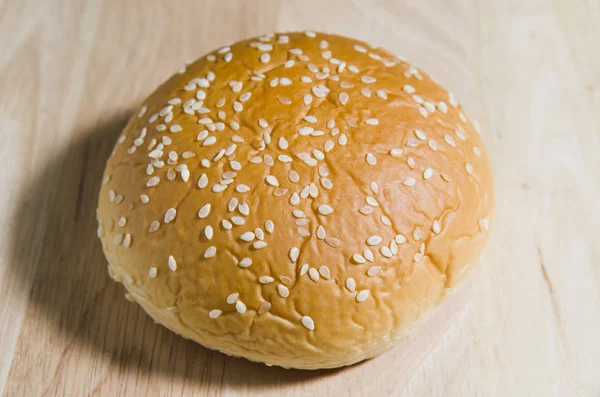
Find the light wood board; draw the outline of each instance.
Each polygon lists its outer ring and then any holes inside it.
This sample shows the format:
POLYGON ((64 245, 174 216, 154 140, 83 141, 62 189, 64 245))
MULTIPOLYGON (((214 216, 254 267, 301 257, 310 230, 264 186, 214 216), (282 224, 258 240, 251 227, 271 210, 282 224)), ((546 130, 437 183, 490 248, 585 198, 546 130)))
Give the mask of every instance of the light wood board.
POLYGON ((0 0, 0 159, 0 289, 0 395, 13 396, 342 396, 599 396, 600 390, 600 4, 597 0, 397 1, 328 0, 292 1, 0 0), (492 235, 485 253, 467 281, 440 311, 393 350, 376 359, 342 370, 307 372, 271 368, 209 351, 154 324, 137 305, 126 302, 121 287, 109 280, 99 242, 95 236, 95 204, 104 161, 133 107, 179 66, 224 43, 270 31, 306 28, 355 36, 391 49, 431 73, 460 99, 473 119, 479 119, 496 174, 497 210, 492 235))

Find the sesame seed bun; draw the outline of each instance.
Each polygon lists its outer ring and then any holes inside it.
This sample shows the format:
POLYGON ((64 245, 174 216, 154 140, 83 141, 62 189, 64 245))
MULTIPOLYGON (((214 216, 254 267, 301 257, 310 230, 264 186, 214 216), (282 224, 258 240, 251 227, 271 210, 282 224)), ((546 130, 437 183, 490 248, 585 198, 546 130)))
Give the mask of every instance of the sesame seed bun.
POLYGON ((386 51, 346 37, 308 32, 262 36, 223 47, 180 69, 141 104, 122 133, 107 164, 99 198, 98 231, 108 263, 109 272, 154 319, 170 329, 209 348, 271 365, 309 369, 337 367, 352 364, 385 351, 414 323, 440 303, 478 256, 487 237, 493 211, 493 187, 491 166, 480 137, 454 98, 427 74, 386 51))

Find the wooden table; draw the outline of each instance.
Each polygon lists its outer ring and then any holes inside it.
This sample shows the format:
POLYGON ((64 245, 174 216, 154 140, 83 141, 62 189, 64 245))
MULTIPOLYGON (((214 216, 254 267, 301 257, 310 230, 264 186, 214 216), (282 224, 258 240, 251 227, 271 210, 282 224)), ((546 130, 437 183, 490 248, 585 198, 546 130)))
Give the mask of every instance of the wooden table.
POLYGON ((0 0, 0 156, 6 163, 0 170, 0 393, 9 396, 159 396, 247 396, 385 396, 599 396, 600 390, 600 4, 597 0, 457 1, 452 2, 335 0, 271 1, 21 0, 0 0), (138 306, 125 301, 122 288, 110 280, 95 232, 95 207, 104 161, 133 107, 182 64, 226 42, 275 30, 295 30, 306 28, 336 32, 380 44, 423 67, 454 92, 479 122, 496 172, 497 208, 491 242, 469 279, 435 317, 387 354, 356 366, 334 371, 288 371, 230 358, 186 341, 152 322, 138 306))

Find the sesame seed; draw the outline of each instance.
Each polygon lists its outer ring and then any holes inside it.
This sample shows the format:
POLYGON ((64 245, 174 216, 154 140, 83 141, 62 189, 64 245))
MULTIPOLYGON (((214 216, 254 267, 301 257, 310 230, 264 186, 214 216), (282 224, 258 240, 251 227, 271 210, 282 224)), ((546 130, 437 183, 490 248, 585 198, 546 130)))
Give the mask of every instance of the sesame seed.
POLYGON ((474 155, 481 156, 482 154, 481 150, 477 147, 473 147, 473 152, 476 154, 474 155))
POLYGON ((448 134, 445 134, 444 136, 444 140, 452 147, 456 147, 456 144, 452 136, 448 134))
POLYGON ((204 258, 208 258, 207 259, 215 256, 217 250, 215 246, 211 246, 207 248, 204 254, 204 258))
POLYGON ((281 284, 278 284, 277 286, 278 292, 281 297, 285 298, 289 297, 289 293, 290 295, 289 289, 285 286, 281 284))
POLYGON ((356 295, 356 299, 358 303, 363 302, 367 299, 368 299, 370 292, 369 290, 362 290, 356 295))
POLYGON ((152 233, 158 230, 160 226, 160 222, 156 221, 153 221, 150 226, 148 231, 152 233))
POLYGON ((227 187, 227 185, 223 184, 215 184, 214 186, 213 184, 212 190, 213 192, 218 193, 224 191, 227 187))
POLYGON ((333 213, 333 209, 331 206, 324 204, 323 204, 318 207, 318 211, 320 214, 325 216, 330 214, 333 213))
POLYGON ((398 253, 398 244, 394 241, 396 240, 391 240, 389 247, 392 254, 395 255, 398 253))
POLYGON ((422 235, 422 233, 419 227, 416 227, 414 231, 413 232, 413 236, 414 240, 419 241, 421 239, 422 235))
POLYGON ((298 205, 300 201, 300 197, 295 191, 290 198, 290 204, 294 206, 298 205))
POLYGON ((345 92, 341 92, 338 97, 341 104, 344 105, 348 102, 349 98, 348 94, 345 92))
POLYGON ((381 217, 381 221, 384 225, 388 226, 392 226, 391 220, 386 215, 382 215, 381 217))
POLYGON ((467 121, 467 119, 465 115, 461 112, 459 112, 459 119, 464 123, 468 122, 467 121))
POLYGON ((412 97, 413 101, 417 103, 418 104, 423 104, 424 102, 424 101, 421 96, 414 94, 416 95, 412 95, 412 97))
POLYGON ((137 117, 140 118, 145 114, 148 108, 146 105, 143 105, 138 113, 137 117))
POLYGON ((319 225, 317 229, 317 235, 318 239, 322 239, 321 240, 325 239, 326 235, 326 231, 324 227, 321 225, 319 225))
POLYGON ((373 207, 378 207, 379 205, 379 204, 375 198, 371 196, 368 196, 365 200, 367 204, 373 207))
POLYGON ((238 209, 242 215, 247 216, 249 215, 249 206, 245 202, 241 202, 238 207, 238 209))
POLYGON ((409 94, 413 94, 416 90, 410 85, 404 85, 403 88, 404 91, 409 94))
POLYGON ((309 231, 306 229, 302 227, 298 227, 297 229, 297 233, 302 237, 309 237, 311 235, 309 231))
POLYGON ((416 180, 414 178, 410 177, 408 179, 407 177, 403 183, 406 186, 414 186, 416 182, 416 180))
POLYGON ((130 234, 126 234, 123 240, 123 245, 125 248, 129 248, 131 245, 131 236, 130 234))
POLYGON ((347 278, 345 284, 347 289, 351 292, 355 292, 356 287, 356 283, 354 279, 352 277, 348 277, 350 278, 347 278))
POLYGON ((210 136, 204 140, 202 144, 202 146, 209 146, 214 144, 215 142, 216 144, 216 137, 212 136, 210 136))
POLYGON ((252 232, 249 231, 244 233, 240 236, 240 239, 243 241, 249 242, 254 240, 255 236, 256 235, 252 232))
POLYGON ((172 255, 171 254, 168 258, 168 266, 170 270, 174 272, 175 271, 177 270, 177 265, 176 261, 172 255))
POLYGON ((347 138, 345 134, 343 132, 338 139, 338 143, 341 145, 346 145, 347 141, 347 138))
POLYGON ((245 223, 245 219, 242 217, 238 216, 234 216, 231 218, 231 222, 236 225, 239 226, 244 224, 245 223))
POLYGON ((370 118, 366 120, 365 123, 369 125, 377 125, 379 124, 379 120, 376 118, 370 118))
POLYGON ((419 113, 424 117, 428 117, 428 113, 425 107, 421 106, 419 106, 418 109, 419 113))
POLYGON ((489 219, 487 218, 481 218, 478 223, 480 223, 479 224, 481 231, 487 231, 489 228, 489 219))
POLYGON ((361 91, 360 91, 362 95, 368 98, 370 98, 372 94, 372 92, 369 88, 366 87, 362 88, 361 91))
POLYGON ((207 240, 211 240, 213 236, 213 228, 209 225, 207 225, 204 230, 205 238, 206 236, 207 240))
POLYGON ((271 308, 271 303, 267 302, 264 302, 260 307, 258 312, 260 316, 261 315, 267 313, 271 308))
POLYGON ((443 179, 447 182, 450 182, 451 180, 450 176, 448 174, 444 173, 441 174, 441 175, 443 179))
POLYGON ((245 313, 247 309, 245 304, 242 301, 238 300, 237 300, 235 304, 236 310, 238 313, 243 314, 245 313))
POLYGON ((466 140, 466 136, 464 130, 460 128, 456 128, 458 129, 455 129, 455 134, 462 140, 466 140))
POLYGON ((365 263, 366 261, 366 260, 362 255, 358 254, 354 254, 352 257, 352 258, 356 263, 361 264, 365 263))
POLYGON ((207 186, 208 182, 208 178, 206 174, 204 172, 198 180, 197 186, 202 189, 207 186))
POLYGON ((222 225, 224 229, 228 230, 232 229, 233 226, 232 223, 227 220, 223 219, 222 221, 222 225))
POLYGON ((296 247, 292 247, 289 253, 289 256, 292 262, 295 264, 299 256, 299 249, 296 247))
POLYGON ((331 272, 327 266, 322 266, 319 268, 319 272, 323 278, 327 279, 328 281, 331 277, 331 272))
POLYGON ((368 76, 364 76, 361 78, 361 82, 368 84, 376 82, 376 79, 374 77, 368 76))
POLYGON ((471 175, 472 175, 474 170, 473 171, 473 167, 471 163, 469 162, 468 161, 465 165, 465 168, 468 174, 471 175))
POLYGON ((367 270, 367 274, 369 277, 373 277, 379 274, 381 271, 382 270, 380 266, 372 266, 367 270))
POLYGON ((324 160, 324 156, 325 157, 323 152, 317 149, 313 149, 312 153, 314 157, 318 160, 324 160))
POLYGON ((260 276, 259 278, 259 282, 262 284, 268 284, 274 281, 274 278, 269 276, 260 276))
POLYGON ((182 131, 183 129, 179 124, 175 124, 170 127, 170 132, 175 133, 182 131))
POLYGON ((158 271, 156 267, 151 267, 149 270, 149 277, 153 279, 157 277, 157 273, 158 271))
POLYGON ((434 220, 433 223, 432 227, 432 231, 436 234, 439 234, 441 231, 441 225, 438 220, 434 220))
POLYGON ((320 178, 321 185, 326 189, 329 190, 333 188, 333 183, 327 178, 324 177, 320 178))
POLYGON ((301 318, 301 322, 303 326, 309 330, 314 330, 315 326, 314 322, 312 318, 308 316, 304 316, 301 318))
POLYGON ((278 140, 278 145, 280 149, 284 150, 288 148, 288 142, 284 137, 280 137, 279 142, 278 140))
POLYGON ((121 244, 123 240, 123 234, 116 234, 114 238, 114 243, 117 245, 121 244))
POLYGON ((306 127, 302 127, 298 130, 298 134, 301 136, 307 136, 311 134, 314 130, 315 129, 309 126, 304 126, 306 127))
POLYGON ((271 57, 270 58, 270 54, 266 53, 262 53, 260 57, 260 62, 264 64, 269 62, 271 57))
POLYGON ((256 228, 255 230, 255 234, 258 239, 260 240, 264 240, 264 233, 262 229, 260 228, 256 228))
POLYGON ((198 213, 198 217, 202 219, 206 218, 209 214, 211 209, 211 204, 209 203, 210 204, 206 204, 202 207, 201 208, 198 213))
POLYGON ((119 227, 124 227, 126 225, 127 221, 128 220, 124 217, 121 217, 118 222, 119 223, 117 223, 119 227))
POLYGON ((428 142, 429 147, 434 151, 436 151, 438 150, 438 146, 436 141, 432 139, 431 138, 428 142))
POLYGON ((374 235, 376 236, 371 236, 367 238, 367 244, 371 246, 378 245, 382 242, 382 238, 379 236, 378 236, 374 235))
POLYGON ((308 106, 309 105, 312 103, 313 98, 311 94, 305 94, 303 98, 303 103, 308 106))
POLYGON ((241 185, 237 185, 235 190, 239 193, 244 193, 250 191, 250 189, 247 185, 243 184, 239 184, 241 185))
POLYGON ((427 136, 423 131, 419 130, 415 130, 414 133, 418 139, 423 140, 421 141, 425 141, 427 140, 427 136))
POLYGON ((354 65, 348 65, 348 70, 352 72, 353 73, 358 73, 360 72, 359 68, 354 65))
POLYGON ((183 181, 186 182, 189 180, 190 175, 190 171, 186 168, 181 171, 181 176, 183 181))
POLYGON ((266 178, 266 182, 270 185, 276 187, 280 186, 279 185, 279 183, 276 177, 272 175, 268 175, 266 178))
POLYGON ((312 87, 312 93, 316 96, 320 98, 325 98, 329 92, 331 90, 325 86, 321 85, 317 85, 312 87))
POLYGON ((403 151, 403 149, 401 148, 394 148, 390 150, 390 155, 393 157, 400 157, 402 155, 403 151))
POLYGON ((317 282, 319 281, 320 277, 319 272, 314 268, 310 268, 308 271, 309 277, 312 281, 317 282))
POLYGON ((215 319, 219 317, 222 313, 222 311, 217 309, 216 309, 209 311, 209 316, 211 319, 215 319))
POLYGON ((380 249, 380 253, 385 257, 387 258, 391 258, 393 256, 390 249, 386 246, 382 246, 380 249))
POLYGON ((168 223, 174 220, 177 214, 177 212, 175 208, 171 208, 167 210, 164 217, 164 223, 168 223))
POLYGON ((401 234, 399 234, 395 236, 395 242, 398 244, 402 244, 406 242, 407 241, 406 237, 401 234))
POLYGON ((448 109, 446 103, 442 101, 441 101, 437 103, 437 107, 441 112, 446 113, 448 112, 448 109))
POLYGON ((325 237, 325 242, 330 246, 334 248, 337 248, 341 246, 341 242, 339 239, 332 237, 327 237, 326 239, 325 237))
POLYGON ((426 168, 423 173, 423 179, 428 180, 433 174, 433 170, 430 168, 426 168))
POLYGON ((371 153, 370 152, 366 154, 366 162, 370 165, 375 165, 377 164, 377 160, 375 156, 371 153))
POLYGON ((292 170, 291 170, 289 174, 289 178, 292 182, 297 183, 299 180, 299 175, 296 171, 292 170))
MULTIPOLYGON (((158 184, 160 180, 161 179, 157 176, 153 176, 155 177, 150 178, 146 184, 147 187, 152 187, 158 185, 158 184)), ((113 200, 110 201, 114 201, 114 198, 113 200)), ((114 192, 113 193, 114 195, 114 192)))
POLYGON ((239 293, 232 293, 226 298, 226 302, 229 304, 233 304, 237 301, 239 297, 239 293))
POLYGON ((368 247, 363 250, 363 255, 366 260, 370 262, 373 262, 374 260, 374 255, 370 248, 369 249, 368 247))
POLYGON ((296 209, 292 211, 293 216, 297 218, 305 218, 306 216, 305 212, 301 210, 297 209, 296 209))

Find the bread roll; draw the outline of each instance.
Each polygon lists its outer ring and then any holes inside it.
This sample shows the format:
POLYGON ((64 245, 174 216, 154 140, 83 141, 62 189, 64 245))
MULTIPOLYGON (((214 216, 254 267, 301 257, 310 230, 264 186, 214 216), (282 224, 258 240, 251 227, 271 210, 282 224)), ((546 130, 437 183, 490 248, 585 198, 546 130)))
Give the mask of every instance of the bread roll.
POLYGON ((123 131, 106 166, 98 207, 99 234, 112 277, 126 287, 129 297, 140 305, 158 322, 184 337, 227 354, 282 367, 312 369, 350 365, 385 351, 423 315, 434 308, 462 277, 484 246, 493 211, 493 183, 490 163, 481 139, 455 98, 424 72, 384 50, 349 38, 322 33, 305 32, 268 35, 241 41, 212 52, 179 70, 141 104, 123 131))

